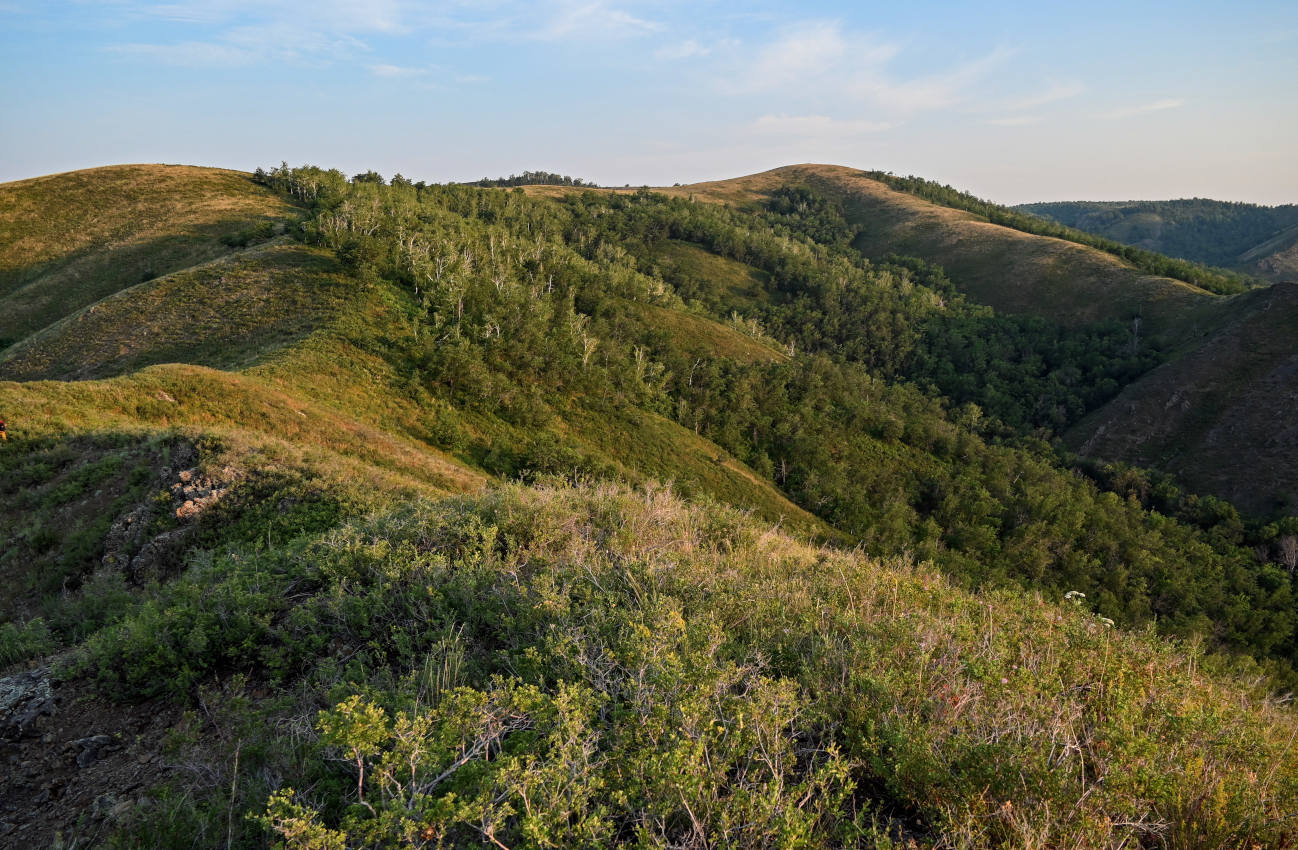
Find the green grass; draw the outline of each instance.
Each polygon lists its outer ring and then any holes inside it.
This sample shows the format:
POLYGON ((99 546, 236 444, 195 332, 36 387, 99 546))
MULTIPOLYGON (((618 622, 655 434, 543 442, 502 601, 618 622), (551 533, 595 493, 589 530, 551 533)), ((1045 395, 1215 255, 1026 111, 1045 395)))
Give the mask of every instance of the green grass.
POLYGON ((810 537, 844 543, 846 536, 790 500, 768 479, 761 476, 710 441, 663 417, 648 413, 620 414, 578 409, 565 411, 564 420, 571 438, 595 455, 617 465, 618 471, 632 482, 670 482, 683 494, 714 499, 747 509, 769 522, 777 522, 793 531, 810 537))
MULTIPOLYGON (((187 847, 193 834, 226 835, 227 810, 263 814, 259 824, 235 817, 232 837, 251 847, 270 839, 295 847, 390 845, 421 832, 458 847, 493 839, 506 846, 675 846, 690 842, 749 847, 889 846, 900 829, 913 847, 1112 847, 1135 844, 1182 848, 1281 846, 1294 835, 1289 816, 1298 804, 1298 725, 1291 710, 1254 697, 1249 683, 1207 673, 1196 651, 1111 629, 1081 606, 1017 594, 970 595, 920 565, 812 547, 727 508, 685 502, 661 490, 508 486, 471 498, 407 506, 268 550, 239 549, 197 565, 131 617, 93 637, 80 664, 113 688, 180 687, 212 672, 226 685, 205 690, 204 705, 237 740, 245 761, 205 793, 198 821, 157 844, 187 847), (253 659, 273 682, 302 682, 282 697, 256 698, 250 680, 231 673, 253 659)), ((164 807, 137 817, 134 835, 158 835, 173 813, 164 807)))
POLYGON ((10 347, 0 359, 0 377, 16 380, 79 380, 125 374, 156 363, 180 362, 226 369, 246 368, 276 349, 295 342, 336 315, 355 284, 343 276, 332 256, 294 244, 276 243, 255 248, 129 288, 101 300, 10 347))
POLYGON ((263 228, 269 233, 298 216, 296 209, 240 172, 183 166, 133 165, 70 172, 0 185, 0 294, 5 308, 0 314, 0 344, 9 344, 100 299, 138 283, 227 254, 241 234, 263 228))
POLYGON ((21 454, 33 442, 65 439, 74 435, 105 431, 126 434, 148 434, 178 429, 197 434, 215 434, 253 445, 265 441, 297 447, 297 452, 314 453, 346 467, 368 466, 400 479, 420 481, 445 490, 456 491, 478 487, 486 478, 428 446, 290 392, 283 391, 254 376, 233 374, 196 366, 157 365, 120 378, 72 383, 50 382, 0 382, 0 409, 19 412, 8 414, 10 440, 0 446, 0 456, 21 454))
POLYGON ((666 279, 686 301, 698 301, 703 308, 715 313, 723 306, 733 306, 745 309, 762 306, 770 301, 769 275, 742 263, 714 254, 695 244, 678 240, 667 240, 655 247, 652 257, 666 279))

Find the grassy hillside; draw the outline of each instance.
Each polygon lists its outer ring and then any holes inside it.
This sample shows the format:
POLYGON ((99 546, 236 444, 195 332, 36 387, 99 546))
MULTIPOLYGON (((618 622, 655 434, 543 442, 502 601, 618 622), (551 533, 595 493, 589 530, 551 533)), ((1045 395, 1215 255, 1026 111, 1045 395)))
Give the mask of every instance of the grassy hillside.
POLYGON ((1211 294, 1181 281, 1144 274, 1114 256, 1062 240, 1036 236, 987 222, 973 213, 941 206, 891 188, 861 172, 839 167, 807 165, 784 168, 751 177, 686 187, 676 190, 701 198, 734 203, 756 198, 785 183, 805 183, 841 202, 848 219, 862 228, 854 244, 868 257, 880 258, 888 254, 912 255, 941 265, 954 282, 975 300, 1006 312, 1032 314, 1078 324, 1104 319, 1128 320, 1140 315, 1156 333, 1179 331, 1186 316, 1198 305, 1214 300, 1211 294))
POLYGON ((351 283, 342 276, 336 260, 332 256, 281 240, 212 261, 121 290, 25 338, 0 355, 0 378, 15 380, 59 379, 77 380, 123 374, 155 363, 180 362, 231 369, 247 367, 281 346, 290 344, 326 322, 341 307, 351 283))
POLYGON ((185 759, 215 775, 202 795, 164 794, 120 817, 128 839, 150 844, 281 841, 288 847, 393 845, 423 835, 457 847, 493 840, 505 846, 889 846, 889 840, 936 846, 1279 846, 1292 835, 1286 816, 1298 805, 1292 712, 1250 699, 1247 684, 1204 674, 1195 655, 1112 630, 1083 610, 1020 596, 971 597, 922 567, 813 548, 725 509, 688 504, 660 491, 513 486, 476 498, 398 508, 280 548, 237 548, 193 568, 138 611, 92 638, 73 665, 119 693, 182 689, 186 679, 158 679, 163 668, 207 679, 203 707, 168 743, 138 741, 128 755, 185 759))
POLYGON ((1059 222, 1064 225, 1141 248, 1210 265, 1237 269, 1273 281, 1298 279, 1298 268, 1291 250, 1298 239, 1298 204, 1272 207, 1197 199, 1166 201, 1092 202, 1054 202, 1021 205, 1018 210, 1059 222))
POLYGON ((1238 259, 1239 264, 1254 274, 1267 280, 1292 282, 1298 279, 1298 224, 1285 230, 1241 255, 1238 259))
MULTIPOLYGON (((1262 550, 1283 538, 1247 525, 1224 501, 1190 517, 1156 512, 1067 468, 1032 432, 1081 414, 1148 367, 1124 327, 1008 317, 972 301, 942 269, 915 255, 871 263, 851 246, 862 224, 841 174, 801 170, 792 188, 763 175, 715 188, 732 206, 688 201, 696 186, 668 195, 391 184, 311 167, 274 169, 263 181, 299 204, 300 226, 263 244, 261 231, 225 241, 228 251, 57 317, 6 352, 0 402, 12 438, 0 446, 0 531, 10 543, 0 555, 0 734, 17 767, 0 780, 0 835, 26 846, 208 847, 519 846, 1284 846, 1298 805, 1292 710, 1267 696, 1297 679, 1293 576, 1262 550)), ((177 221, 139 219, 138 230, 186 229, 177 221)), ((1252 301, 1235 299, 1223 321, 1251 316, 1252 301)))
POLYGON ((1298 514, 1298 490, 1292 474, 1298 467, 1298 429, 1293 416, 1298 395, 1298 354, 1292 332, 1298 319, 1298 284, 1278 284, 1248 295, 1238 307, 1238 315, 1226 329, 1190 353, 1149 373, 1071 431, 1068 440, 1084 454, 1108 460, 1117 460, 1172 472, 1197 491, 1216 494, 1258 514, 1298 514))
POLYGON ((130 165, 59 174, 0 185, 0 292, 7 306, 0 318, 0 348, 113 293, 144 281, 229 253, 233 243, 268 237, 296 214, 292 206, 238 172, 182 166, 130 165))

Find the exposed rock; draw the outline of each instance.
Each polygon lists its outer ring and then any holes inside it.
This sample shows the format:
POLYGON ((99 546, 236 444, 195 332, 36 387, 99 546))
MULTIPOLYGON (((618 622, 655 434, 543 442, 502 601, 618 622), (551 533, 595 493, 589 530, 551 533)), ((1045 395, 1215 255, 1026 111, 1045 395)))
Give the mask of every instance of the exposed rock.
POLYGON ((198 468, 183 470, 177 476, 179 480, 170 487, 173 501, 179 503, 175 510, 175 517, 182 520, 192 520, 221 499, 225 494, 234 471, 228 468, 223 469, 217 480, 204 476, 200 478, 198 468))
POLYGON ((75 759, 78 766, 84 769, 100 759, 104 753, 120 747, 111 736, 101 734, 84 738, 71 742, 70 746, 78 749, 75 759))
POLYGON ((39 668, 0 679, 0 738, 12 740, 23 736, 40 715, 54 715, 56 708, 48 668, 39 668))
POLYGON ((133 580, 143 582, 163 577, 168 571, 177 566, 187 535, 187 529, 182 528, 168 531, 158 535, 148 541, 130 561, 128 573, 133 580))
MULTIPOLYGON (((198 467, 193 466, 174 472, 172 467, 163 467, 163 479, 171 496, 171 503, 152 501, 138 506, 114 522, 105 537, 105 553, 101 561, 101 570, 125 572, 134 581, 146 581, 162 577, 171 569, 177 566, 188 536, 189 524, 222 499, 239 476, 238 471, 228 465, 213 475, 202 475, 198 467), (180 527, 154 533, 169 514, 183 523, 180 527)), ((196 461, 196 453, 188 446, 176 451, 176 460, 196 461)))

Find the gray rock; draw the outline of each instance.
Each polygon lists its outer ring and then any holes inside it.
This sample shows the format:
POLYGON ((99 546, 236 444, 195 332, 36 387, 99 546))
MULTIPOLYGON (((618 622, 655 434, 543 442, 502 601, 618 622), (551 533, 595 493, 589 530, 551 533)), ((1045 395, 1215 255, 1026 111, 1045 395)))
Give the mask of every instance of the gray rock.
POLYGON ((16 739, 22 737, 39 717, 54 715, 56 708, 48 668, 37 668, 0 679, 0 739, 16 739))
POLYGON ((86 768, 100 759, 108 751, 119 747, 111 736, 101 734, 77 740, 71 743, 80 750, 76 756, 76 762, 79 768, 86 768))

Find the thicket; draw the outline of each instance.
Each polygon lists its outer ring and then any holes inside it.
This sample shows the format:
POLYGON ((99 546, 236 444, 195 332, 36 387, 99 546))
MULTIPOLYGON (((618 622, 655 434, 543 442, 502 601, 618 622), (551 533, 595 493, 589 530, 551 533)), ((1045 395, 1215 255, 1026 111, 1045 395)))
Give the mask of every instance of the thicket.
POLYGON ((755 847, 1282 846, 1293 837, 1298 778, 1291 712, 1241 696, 1248 684, 1203 675, 1204 659, 1143 636, 1117 631, 1081 607, 1014 594, 969 595, 924 567, 805 546, 726 507, 684 503, 669 492, 547 485, 505 486, 481 496, 406 506, 270 548, 243 546, 201 561, 135 615, 90 643, 83 662, 109 684, 171 683, 174 669, 223 673, 224 685, 200 691, 203 709, 239 762, 208 763, 179 728, 169 744, 175 757, 217 776, 200 797, 166 797, 119 840, 121 844, 258 846, 268 838, 285 848, 519 846, 755 847), (284 696, 259 700, 251 694, 268 684, 284 696))
MULTIPOLYGON (((1248 547, 1239 517, 1228 505, 1207 529, 1170 519, 1063 470, 1049 448, 987 419, 982 404, 1021 429, 1037 422, 1068 421, 1142 367, 1128 340, 1092 329, 1081 336, 1020 320, 1004 321, 954 295, 937 270, 913 263, 875 267, 848 253, 835 211, 802 194, 778 196, 771 210, 757 215, 643 193, 621 196, 586 193, 560 203, 471 187, 380 187, 306 169, 275 174, 287 192, 315 198, 315 215, 303 226, 309 238, 334 249, 362 282, 396 284, 408 297, 410 330, 375 347, 416 385, 455 406, 558 438, 539 454, 569 458, 543 468, 607 475, 609 465, 567 444, 564 433, 575 409, 612 417, 637 408, 669 416, 737 455, 801 505, 880 553, 914 551, 972 587, 1006 583, 1053 592, 1084 590, 1097 611, 1125 626, 1154 622, 1164 634, 1204 636, 1212 646, 1246 652, 1271 663, 1285 682, 1296 652, 1292 576, 1248 547), (770 277, 770 303, 735 317, 748 332, 772 336, 797 355, 786 364, 753 363, 688 355, 628 301, 684 309, 686 288, 655 274, 654 247, 669 239, 690 241, 763 270, 770 277), (922 384, 968 380, 980 365, 969 349, 995 354, 997 346, 1021 351, 970 389, 981 404, 953 404, 894 379, 907 376, 922 384), (1012 388, 1059 386, 1064 402, 1024 398, 1012 388), (998 332, 975 340, 980 321, 998 332), (1041 375, 1051 356, 1058 366, 1041 375)), ((483 446, 480 456, 504 458, 507 472, 526 472, 516 448, 483 446)))
POLYGON ((1025 213, 984 200, 946 185, 914 176, 901 177, 885 172, 869 172, 869 176, 893 188, 942 205, 975 213, 993 223, 1036 235, 1058 238, 1095 248, 1123 259, 1142 271, 1155 275, 1179 279, 1215 293, 1227 295, 1246 291, 1256 283, 1244 275, 1145 250, 1031 214, 1025 213))
POLYGON ((582 179, 556 173, 544 171, 525 171, 520 174, 497 178, 486 178, 466 184, 481 187, 511 187, 533 185, 551 185, 585 187, 593 187, 594 185, 582 179))

